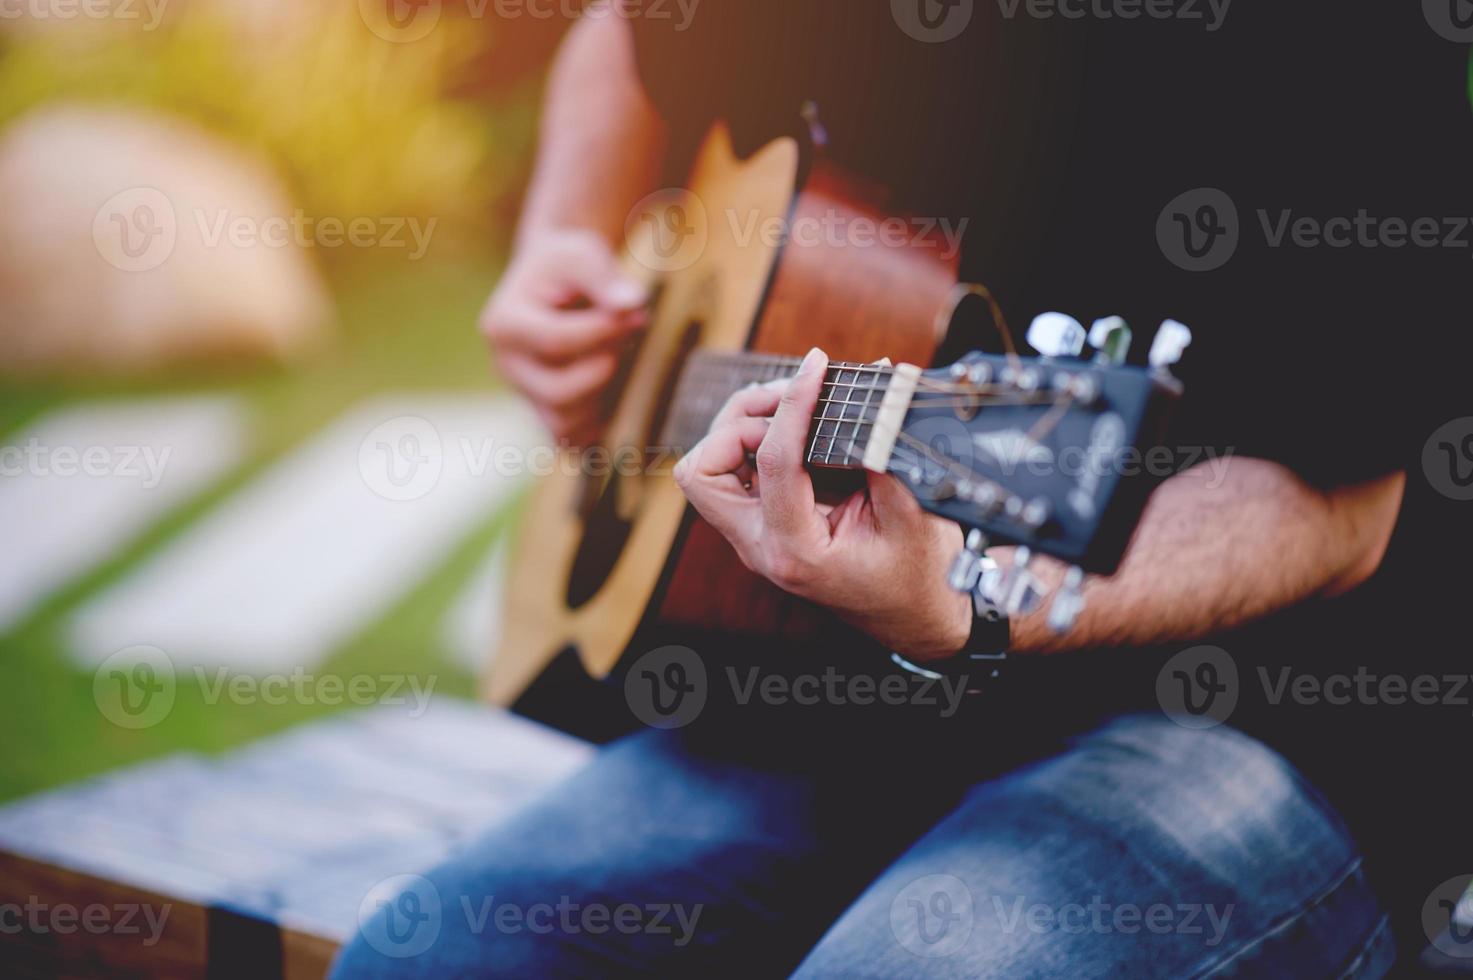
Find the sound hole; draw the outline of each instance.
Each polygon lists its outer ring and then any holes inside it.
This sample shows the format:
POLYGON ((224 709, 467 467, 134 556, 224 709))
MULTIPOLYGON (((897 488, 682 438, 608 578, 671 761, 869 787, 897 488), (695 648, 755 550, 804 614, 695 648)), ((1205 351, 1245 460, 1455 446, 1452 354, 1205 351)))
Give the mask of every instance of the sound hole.
MULTIPOLYGON (((642 480, 643 476, 624 476, 616 466, 606 478, 585 474, 584 502, 580 509, 584 524, 584 532, 572 565, 567 586, 567 604, 570 609, 579 609, 601 590, 625 549, 638 515, 638 508, 626 516, 619 513, 619 502, 626 494, 622 486, 625 481, 642 480)), ((676 355, 669 362, 659 388, 660 396, 646 432, 646 459, 663 429, 671 409, 676 381, 688 355, 699 342, 704 326, 703 321, 691 320, 685 328, 676 355)))

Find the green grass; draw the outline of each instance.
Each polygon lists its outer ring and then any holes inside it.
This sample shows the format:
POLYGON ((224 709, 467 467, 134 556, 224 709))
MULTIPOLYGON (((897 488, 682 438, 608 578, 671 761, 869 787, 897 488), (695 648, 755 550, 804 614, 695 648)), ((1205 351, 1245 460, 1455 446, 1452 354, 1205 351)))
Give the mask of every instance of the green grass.
MULTIPOLYGON (((210 703, 192 673, 180 671, 176 703, 164 722, 137 732, 110 724, 93 700, 93 674, 69 661, 62 638, 68 614, 185 531, 195 520, 354 403, 390 389, 484 392, 496 386, 474 321, 502 263, 497 254, 414 263, 363 258, 332 273, 340 311, 339 338, 331 350, 300 366, 204 379, 122 383, 55 383, 0 389, 0 434, 13 430, 44 411, 84 400, 124 398, 165 393, 231 393, 239 395, 251 412, 252 440, 248 461, 209 492, 164 519, 115 558, 61 591, 0 640, 0 666, 9 682, 0 698, 0 800, 10 799, 144 759, 182 750, 217 752, 348 707, 296 703, 279 706, 210 703)), ((432 576, 311 673, 317 676, 398 673, 434 681, 434 694, 474 696, 475 678, 451 662, 440 641, 441 620, 496 538, 514 517, 515 508, 487 520, 432 576)))

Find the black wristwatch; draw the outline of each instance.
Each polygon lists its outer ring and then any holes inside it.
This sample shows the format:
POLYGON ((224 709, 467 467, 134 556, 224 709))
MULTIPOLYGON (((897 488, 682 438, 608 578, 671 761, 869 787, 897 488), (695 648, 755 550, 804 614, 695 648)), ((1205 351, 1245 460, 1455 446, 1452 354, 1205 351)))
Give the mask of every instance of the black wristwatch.
POLYGON ((938 679, 945 677, 964 678, 968 681, 968 693, 979 693, 985 685, 1001 680, 1011 639, 1010 619, 1002 609, 974 594, 972 622, 968 640, 961 650, 951 656, 917 665, 896 653, 891 654, 892 662, 907 672, 938 679))

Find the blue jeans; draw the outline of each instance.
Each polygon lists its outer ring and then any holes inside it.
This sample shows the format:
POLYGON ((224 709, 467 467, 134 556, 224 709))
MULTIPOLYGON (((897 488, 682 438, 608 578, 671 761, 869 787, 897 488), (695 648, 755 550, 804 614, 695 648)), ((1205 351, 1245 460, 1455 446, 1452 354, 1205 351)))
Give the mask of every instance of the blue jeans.
POLYGON ((1231 728, 1189 731, 1158 715, 1126 715, 1036 752, 999 752, 994 771, 978 773, 968 760, 984 753, 960 741, 919 744, 888 733, 830 731, 806 744, 780 725, 745 744, 688 732, 647 731, 613 744, 571 781, 443 867, 405 880, 342 953, 334 977, 604 977, 609 975, 863 977, 1378 977, 1389 971, 1395 953, 1389 929, 1341 820, 1283 759, 1231 728))

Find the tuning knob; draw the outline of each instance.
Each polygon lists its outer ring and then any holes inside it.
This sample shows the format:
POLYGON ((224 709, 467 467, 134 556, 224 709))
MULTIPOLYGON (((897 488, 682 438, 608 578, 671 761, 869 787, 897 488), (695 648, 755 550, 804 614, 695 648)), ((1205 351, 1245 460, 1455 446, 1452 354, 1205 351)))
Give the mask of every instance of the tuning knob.
POLYGON ((979 529, 973 529, 968 533, 964 547, 955 558, 948 574, 948 585, 957 592, 967 594, 977 589, 983 575, 985 559, 984 553, 988 543, 985 535, 979 529))
POLYGON ((1091 326, 1088 337, 1089 344, 1097 351, 1096 361, 1102 365, 1117 366, 1125 363, 1132 341, 1132 332, 1125 320, 1117 316, 1096 320, 1091 326))
POLYGON ((1032 558, 1030 550, 1025 547, 1018 547, 1015 552, 1013 564, 1008 569, 995 568, 985 573, 982 580, 980 591, 985 600, 1005 610, 1011 618, 1033 612, 1041 605, 1044 595, 1039 586, 1039 579, 1027 568, 1032 558))
POLYGON ((1159 371, 1166 372, 1181 360, 1184 351, 1192 342, 1192 332, 1186 325, 1174 320, 1166 320, 1160 325, 1148 356, 1150 366, 1159 371))
POLYGON ((1032 322, 1027 333, 1027 341, 1033 348, 1046 357, 1071 357, 1080 355, 1086 340, 1086 333, 1083 327, 1077 320, 1062 313, 1051 312, 1039 315, 1032 322))
POLYGON ((1072 566, 1066 575, 1064 582, 1056 592, 1052 600, 1047 622, 1052 631, 1058 634, 1068 633, 1073 627, 1085 605, 1083 593, 1083 570, 1077 566, 1072 566))

